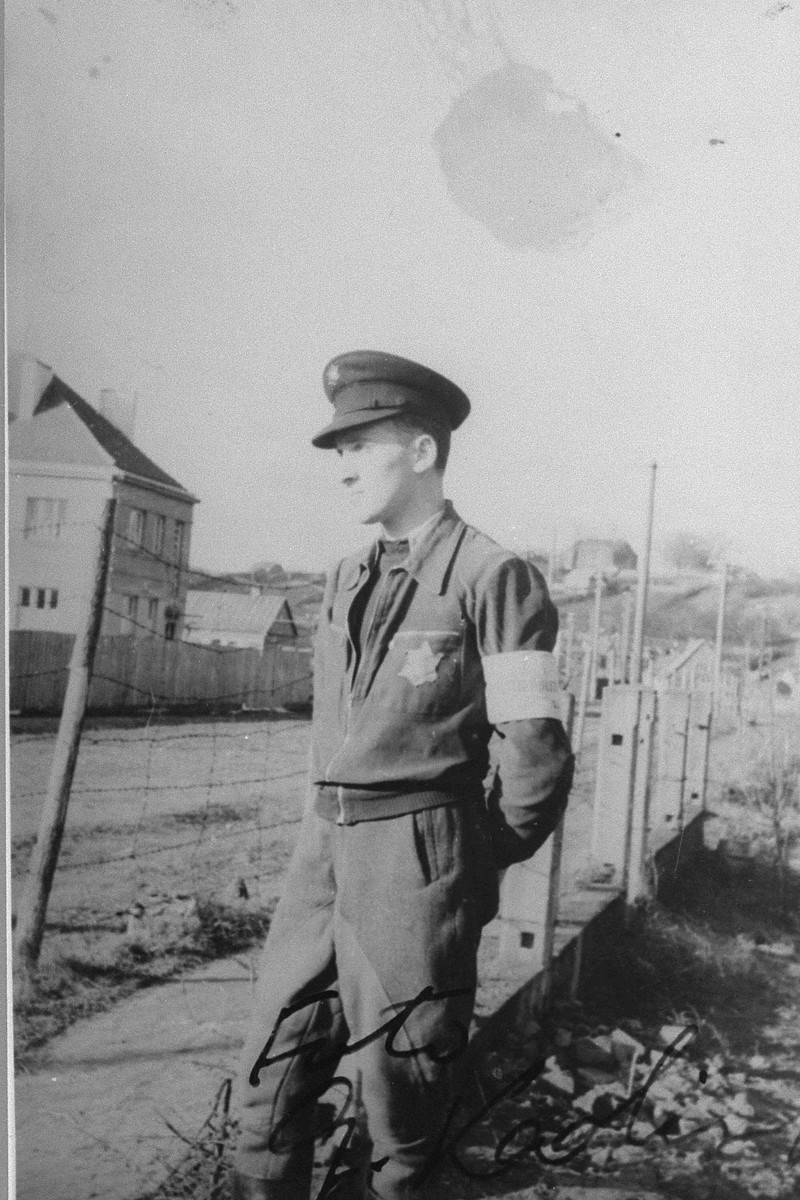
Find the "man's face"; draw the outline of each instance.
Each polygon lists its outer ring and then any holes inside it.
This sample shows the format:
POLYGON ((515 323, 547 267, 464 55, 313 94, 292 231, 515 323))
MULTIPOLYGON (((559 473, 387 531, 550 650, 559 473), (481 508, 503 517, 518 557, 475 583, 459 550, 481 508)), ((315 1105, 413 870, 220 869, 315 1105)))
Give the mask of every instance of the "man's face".
POLYGON ((414 467, 415 457, 412 445, 413 438, 390 419, 361 426, 337 436, 336 451, 339 457, 340 476, 353 511, 359 521, 366 524, 395 522, 409 506, 420 481, 420 476, 414 467))

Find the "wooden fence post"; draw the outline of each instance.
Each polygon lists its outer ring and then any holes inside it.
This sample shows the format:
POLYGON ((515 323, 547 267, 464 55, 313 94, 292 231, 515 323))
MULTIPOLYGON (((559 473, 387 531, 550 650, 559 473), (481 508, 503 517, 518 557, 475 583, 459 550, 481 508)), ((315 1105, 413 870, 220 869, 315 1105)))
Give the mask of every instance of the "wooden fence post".
POLYGON ((112 547, 116 501, 112 498, 107 502, 99 546, 93 591, 89 602, 85 626, 76 637, 69 669, 67 689, 57 735, 45 803, 24 889, 18 909, 15 942, 16 973, 15 989, 20 999, 32 990, 34 970, 40 953, 46 912, 64 829, 71 786, 80 745, 81 731, 86 707, 95 651, 102 619, 108 570, 112 547))

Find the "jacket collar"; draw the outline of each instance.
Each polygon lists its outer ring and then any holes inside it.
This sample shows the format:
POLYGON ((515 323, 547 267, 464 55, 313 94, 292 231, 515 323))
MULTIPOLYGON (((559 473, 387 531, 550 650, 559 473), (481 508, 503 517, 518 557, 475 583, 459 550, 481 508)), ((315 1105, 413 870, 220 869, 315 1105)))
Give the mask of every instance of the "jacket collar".
POLYGON ((456 512, 451 501, 447 500, 439 519, 425 534, 412 549, 403 567, 412 577, 425 587, 436 594, 441 595, 445 589, 445 582, 448 572, 464 533, 466 525, 456 512))
MULTIPOLYGON (((440 596, 444 591, 446 576, 466 527, 450 501, 446 500, 445 505, 438 519, 411 550, 406 560, 399 566, 426 588, 440 596)), ((345 590, 353 590, 373 567, 377 557, 379 545, 375 542, 347 560, 342 568, 341 585, 345 590)))

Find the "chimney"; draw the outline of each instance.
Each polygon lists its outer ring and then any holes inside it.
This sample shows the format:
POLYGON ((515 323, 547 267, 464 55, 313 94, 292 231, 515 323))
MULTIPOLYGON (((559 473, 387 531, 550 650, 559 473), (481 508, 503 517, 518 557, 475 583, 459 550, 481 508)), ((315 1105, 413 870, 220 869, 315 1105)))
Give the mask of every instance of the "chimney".
POLYGON ((99 412, 129 438, 133 439, 135 431, 137 402, 135 397, 125 397, 112 388, 101 389, 100 395, 99 412))
POLYGON ((36 408, 44 392, 52 380, 53 372, 51 368, 32 356, 26 354, 16 356, 9 362, 8 373, 8 385, 9 417, 22 421, 28 421, 32 419, 36 408))

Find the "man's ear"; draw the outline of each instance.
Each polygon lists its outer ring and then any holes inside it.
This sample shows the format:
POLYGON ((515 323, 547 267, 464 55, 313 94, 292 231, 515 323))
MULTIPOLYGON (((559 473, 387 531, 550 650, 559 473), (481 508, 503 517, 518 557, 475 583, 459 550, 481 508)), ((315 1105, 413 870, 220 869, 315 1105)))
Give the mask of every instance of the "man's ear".
POLYGON ((438 454, 437 444, 432 435, 424 432, 416 435, 413 442, 414 456, 414 471, 420 474, 430 469, 435 465, 438 454))

